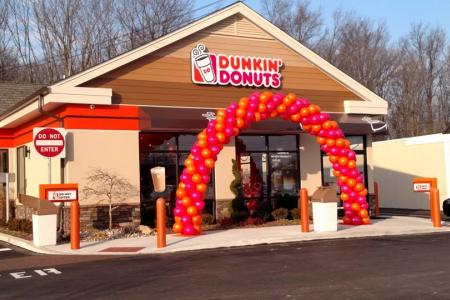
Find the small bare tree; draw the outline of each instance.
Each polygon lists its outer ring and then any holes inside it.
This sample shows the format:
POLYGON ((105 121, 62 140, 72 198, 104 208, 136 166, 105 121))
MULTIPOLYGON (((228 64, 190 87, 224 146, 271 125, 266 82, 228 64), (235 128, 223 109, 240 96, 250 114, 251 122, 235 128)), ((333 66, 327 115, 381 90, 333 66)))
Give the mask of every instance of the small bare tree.
POLYGON ((128 197, 135 196, 137 193, 137 188, 130 183, 129 181, 113 172, 99 168, 94 168, 88 175, 86 184, 82 190, 83 195, 88 198, 92 196, 96 197, 96 199, 100 199, 97 203, 107 202, 109 206, 109 229, 112 230, 112 212, 119 207, 113 205, 124 201, 128 197))

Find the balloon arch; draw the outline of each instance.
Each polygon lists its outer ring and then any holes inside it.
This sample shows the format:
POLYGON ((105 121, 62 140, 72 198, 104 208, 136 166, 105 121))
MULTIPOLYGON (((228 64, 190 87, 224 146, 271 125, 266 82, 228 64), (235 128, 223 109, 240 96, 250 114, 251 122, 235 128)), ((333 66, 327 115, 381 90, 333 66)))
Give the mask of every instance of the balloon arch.
POLYGON ((231 136, 236 136, 251 123, 279 116, 286 120, 301 124, 304 131, 317 137, 317 141, 321 146, 321 150, 327 154, 333 167, 333 175, 338 178, 337 184, 340 188, 340 197, 344 202, 345 215, 343 219, 344 224, 353 225, 369 224, 368 207, 366 200, 367 190, 363 184, 363 177, 356 167, 356 156, 354 151, 349 148, 350 144, 339 127, 337 122, 330 120, 329 114, 320 112, 320 107, 311 103, 307 100, 299 98, 293 93, 286 94, 274 94, 267 91, 262 93, 254 93, 247 97, 243 97, 236 103, 232 103, 225 109, 219 109, 216 114, 216 119, 209 122, 206 128, 197 135, 198 139, 191 149, 190 154, 184 162, 185 168, 180 177, 180 182, 176 193, 177 199, 174 211, 175 219, 172 231, 186 235, 196 235, 201 233, 202 218, 201 213, 204 207, 204 198, 210 178, 210 173, 214 167, 217 156, 222 149, 224 145, 228 143, 231 136))

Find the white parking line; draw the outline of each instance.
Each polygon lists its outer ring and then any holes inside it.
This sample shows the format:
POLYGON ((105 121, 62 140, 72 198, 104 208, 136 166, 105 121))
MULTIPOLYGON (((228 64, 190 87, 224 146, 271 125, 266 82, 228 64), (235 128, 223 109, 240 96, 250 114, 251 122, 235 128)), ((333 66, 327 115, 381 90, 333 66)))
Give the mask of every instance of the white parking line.
POLYGON ((0 248, 0 252, 11 251, 13 250, 9 248, 0 248))

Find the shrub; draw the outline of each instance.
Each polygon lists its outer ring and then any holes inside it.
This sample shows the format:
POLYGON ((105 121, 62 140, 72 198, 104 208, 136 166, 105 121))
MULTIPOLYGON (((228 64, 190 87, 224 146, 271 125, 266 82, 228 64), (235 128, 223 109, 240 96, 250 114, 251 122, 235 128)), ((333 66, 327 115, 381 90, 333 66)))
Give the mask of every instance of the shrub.
POLYGON ((7 226, 8 230, 15 231, 17 231, 27 233, 32 233, 32 223, 30 220, 24 219, 10 219, 7 224, 7 226))
POLYGON ((291 218, 295 220, 301 219, 300 218, 300 214, 299 216, 300 210, 298 208, 294 208, 290 210, 291 218))
POLYGON ((203 214, 202 217, 202 224, 205 225, 212 225, 214 223, 214 219, 213 215, 209 214, 203 214))
POLYGON ((279 208, 274 210, 273 209, 272 213, 271 213, 274 219, 277 220, 287 219, 289 212, 286 208, 279 208))
POLYGON ((239 223, 245 220, 249 217, 249 213, 246 211, 233 211, 231 214, 231 218, 235 223, 239 223))
POLYGON ((264 223, 262 218, 258 217, 250 217, 241 225, 245 226, 254 225, 262 225, 264 223))
POLYGON ((219 222, 221 226, 230 226, 234 224, 234 220, 230 217, 226 217, 222 219, 219 222))

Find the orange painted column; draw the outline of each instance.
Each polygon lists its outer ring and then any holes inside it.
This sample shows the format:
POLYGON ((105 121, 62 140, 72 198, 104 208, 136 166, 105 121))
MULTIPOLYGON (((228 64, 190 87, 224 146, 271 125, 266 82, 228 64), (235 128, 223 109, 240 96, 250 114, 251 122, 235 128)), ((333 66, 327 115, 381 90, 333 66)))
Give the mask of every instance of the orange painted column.
POLYGON ((71 235, 70 233, 71 239, 71 248, 72 250, 76 250, 80 249, 80 210, 79 201, 72 201, 71 204, 71 235))
POLYGON ((441 227, 440 204, 439 195, 439 191, 436 187, 431 187, 430 192, 430 209, 432 218, 432 222, 434 227, 441 227))
POLYGON ((157 224, 157 248, 161 248, 166 247, 166 217, 165 204, 165 200, 162 198, 158 198, 156 202, 157 224))
POLYGON ((374 182, 374 198, 375 212, 375 216, 378 216, 380 212, 379 209, 379 200, 378 183, 376 182, 374 182))
POLYGON ((304 232, 309 232, 309 209, 308 196, 308 192, 306 188, 302 188, 300 191, 300 200, 301 220, 301 231, 304 232))

